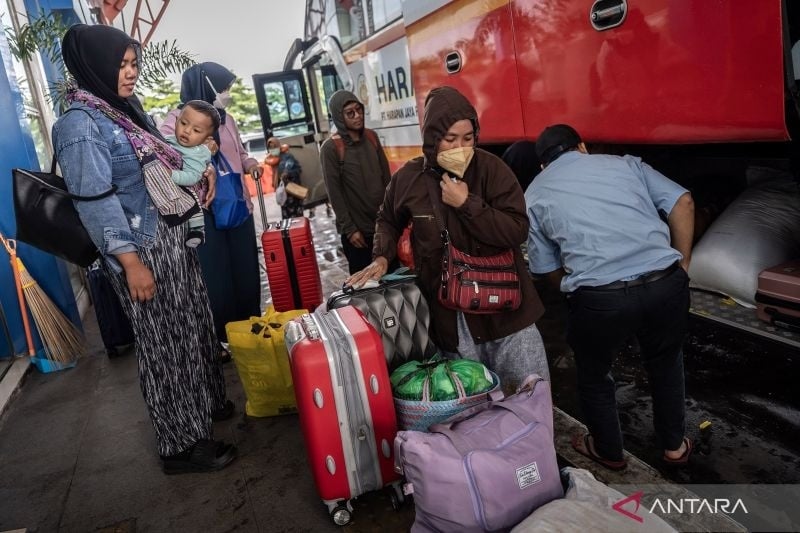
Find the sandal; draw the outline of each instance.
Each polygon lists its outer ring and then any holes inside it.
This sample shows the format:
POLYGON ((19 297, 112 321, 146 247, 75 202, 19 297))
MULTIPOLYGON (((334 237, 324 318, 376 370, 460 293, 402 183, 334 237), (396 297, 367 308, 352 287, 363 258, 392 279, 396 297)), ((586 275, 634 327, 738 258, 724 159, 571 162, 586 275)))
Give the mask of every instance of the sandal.
POLYGON ((588 432, 583 434, 578 434, 573 436, 572 441, 572 445, 573 449, 582 455, 613 471, 619 471, 625 469, 627 466, 627 462, 625 459, 619 460, 612 460, 604 458, 597 454, 592 445, 591 436, 588 432))
POLYGON ((666 453, 663 455, 662 460, 664 462, 671 465, 684 465, 688 463, 691 454, 693 450, 693 440, 687 437, 683 437, 682 443, 685 444, 685 450, 681 456, 677 458, 671 458, 666 455, 666 453))
POLYGON ((164 473, 169 475, 187 473, 200 473, 220 470, 230 464, 237 456, 237 448, 233 445, 218 441, 204 439, 197 442, 186 452, 172 456, 162 457, 164 473))

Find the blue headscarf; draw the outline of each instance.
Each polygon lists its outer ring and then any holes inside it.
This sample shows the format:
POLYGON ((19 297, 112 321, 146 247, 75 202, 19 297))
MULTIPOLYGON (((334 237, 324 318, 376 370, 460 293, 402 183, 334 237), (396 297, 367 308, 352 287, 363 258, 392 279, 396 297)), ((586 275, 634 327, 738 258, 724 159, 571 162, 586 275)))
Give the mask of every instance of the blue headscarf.
MULTIPOLYGON (((181 83, 180 98, 182 103, 181 107, 190 100, 201 100, 213 105, 217 93, 225 91, 232 84, 236 77, 230 70, 214 62, 205 62, 191 66, 183 72, 181 83)), ((225 123, 226 113, 224 109, 218 109, 221 120, 221 125, 225 123)))

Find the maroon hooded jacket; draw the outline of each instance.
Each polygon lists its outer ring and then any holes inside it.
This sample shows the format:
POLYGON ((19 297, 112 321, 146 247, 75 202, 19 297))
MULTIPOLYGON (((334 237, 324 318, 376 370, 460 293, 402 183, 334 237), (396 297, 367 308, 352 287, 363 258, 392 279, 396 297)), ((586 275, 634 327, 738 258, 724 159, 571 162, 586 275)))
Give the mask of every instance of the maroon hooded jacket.
MULTIPOLYGON (((391 262, 395 257, 397 240, 409 221, 413 219, 412 246, 420 286, 431 307, 431 322, 432 336, 437 346, 448 351, 457 351, 457 312, 443 307, 438 303, 443 245, 432 205, 426 180, 435 180, 437 194, 441 177, 430 167, 436 167, 436 155, 439 142, 456 121, 470 119, 478 133, 477 111, 462 94, 449 86, 432 89, 426 98, 422 131, 424 156, 407 162, 390 180, 377 220, 373 256, 383 256, 391 262)), ((543 314, 544 308, 533 285, 519 247, 527 238, 529 225, 523 193, 514 174, 499 158, 478 148, 463 178, 470 190, 466 202, 458 209, 442 204, 440 208, 453 245, 460 250, 474 256, 489 256, 513 248, 522 288, 522 304, 518 310, 484 315, 464 313, 472 336, 477 344, 505 337, 534 323, 543 314)))

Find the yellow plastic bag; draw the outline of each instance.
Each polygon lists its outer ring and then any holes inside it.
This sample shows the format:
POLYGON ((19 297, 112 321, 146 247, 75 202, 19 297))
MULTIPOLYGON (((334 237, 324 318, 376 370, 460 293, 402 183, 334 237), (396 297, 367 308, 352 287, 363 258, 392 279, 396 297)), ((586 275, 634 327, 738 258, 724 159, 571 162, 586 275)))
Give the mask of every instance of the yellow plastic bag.
POLYGON ((238 372, 247 400, 245 409, 247 416, 260 417, 296 413, 297 409, 288 356, 283 334, 283 326, 294 318, 308 312, 304 310, 294 310, 277 314, 271 305, 262 317, 252 317, 248 320, 227 323, 226 328, 230 351, 238 372))

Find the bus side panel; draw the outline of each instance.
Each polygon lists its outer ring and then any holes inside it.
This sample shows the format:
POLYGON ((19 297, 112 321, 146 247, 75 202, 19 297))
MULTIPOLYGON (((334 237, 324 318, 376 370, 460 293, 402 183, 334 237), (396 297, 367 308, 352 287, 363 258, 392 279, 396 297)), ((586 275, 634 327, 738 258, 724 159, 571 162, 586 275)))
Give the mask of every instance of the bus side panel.
MULTIPOLYGON (((511 0, 526 136, 535 138, 546 125, 565 121, 575 126, 587 140, 622 143, 683 143, 788 140, 785 124, 781 8, 780 0, 729 0, 716 2, 689 0, 629 0, 627 16, 620 26, 602 31, 595 30, 590 23, 591 2, 559 2, 556 10, 545 0, 511 0)), ((505 92, 496 93, 498 102, 506 98, 505 92)))
POLYGON ((387 44, 368 40, 361 46, 359 59, 349 64, 349 70, 355 82, 355 93, 365 106, 365 125, 377 132, 393 173, 410 159, 422 155, 419 121, 406 39, 403 37, 387 44))
POLYGON ((453 86, 463 93, 478 110, 481 142, 504 142, 522 137, 524 132, 511 21, 510 0, 485 0, 480 2, 457 0, 410 24, 406 29, 416 97, 419 110, 424 109, 425 98, 431 89, 443 85, 453 86), (452 52, 459 52, 461 60, 461 70, 449 75, 445 67, 445 57, 452 52))

